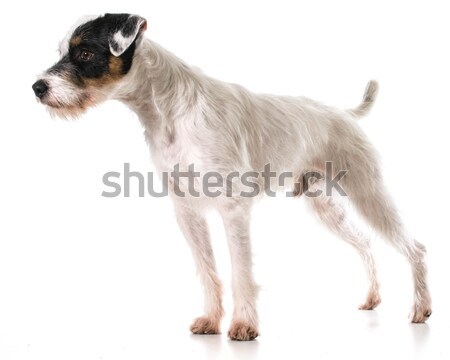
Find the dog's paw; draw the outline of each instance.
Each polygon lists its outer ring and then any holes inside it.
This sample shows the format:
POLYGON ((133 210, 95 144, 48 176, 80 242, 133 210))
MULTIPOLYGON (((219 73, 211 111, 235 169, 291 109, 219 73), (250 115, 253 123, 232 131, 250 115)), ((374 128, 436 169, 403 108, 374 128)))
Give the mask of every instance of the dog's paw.
POLYGON ((228 332, 228 336, 231 340, 246 341, 254 340, 259 334, 257 328, 242 321, 233 321, 228 332))
POLYGON ((205 316, 204 317, 200 317, 196 318, 190 327, 190 331, 194 334, 220 334, 219 323, 205 316))
POLYGON ((372 310, 376 308, 381 302, 381 297, 377 294, 370 293, 365 302, 359 306, 359 310, 372 310))
POLYGON ((432 313, 431 307, 427 305, 415 305, 413 309, 410 316, 410 319, 412 323, 423 323, 427 321, 431 315, 432 313))

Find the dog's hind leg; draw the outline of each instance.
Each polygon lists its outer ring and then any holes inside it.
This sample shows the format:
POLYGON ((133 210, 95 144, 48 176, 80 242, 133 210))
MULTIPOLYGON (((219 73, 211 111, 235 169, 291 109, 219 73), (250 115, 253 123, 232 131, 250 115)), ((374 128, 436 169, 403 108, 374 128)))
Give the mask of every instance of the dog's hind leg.
POLYGON ((319 181, 310 188, 306 194, 306 199, 318 217, 329 229, 343 240, 347 242, 354 247, 364 262, 370 283, 370 287, 366 299, 364 303, 360 305, 359 309, 364 310, 372 310, 380 304, 381 300, 379 293, 379 285, 377 279, 376 269, 373 257, 370 248, 370 240, 359 231, 350 223, 346 210, 339 200, 334 198, 323 193, 319 196, 307 196, 319 190, 323 190, 321 188, 323 181, 319 181))
POLYGON ((198 274, 199 275, 204 289, 205 303, 205 315, 194 320, 190 330, 195 334, 216 334, 220 333, 220 323, 224 313, 221 302, 222 300, 222 288, 221 283, 217 275, 215 261, 210 241, 208 226, 204 217, 197 209, 179 201, 175 201, 175 212, 178 223, 191 249, 195 261, 198 274))
POLYGON ((350 201, 371 227, 386 239, 395 248, 406 257, 411 266, 414 283, 414 302, 410 320, 415 323, 421 323, 426 321, 431 314, 431 300, 427 284, 427 267, 424 259, 426 251, 424 246, 407 234, 396 208, 386 191, 383 184, 378 167, 374 161, 370 161, 373 156, 369 153, 366 157, 366 161, 354 161, 350 158, 347 163, 350 170, 348 174, 342 179, 342 185, 350 201))

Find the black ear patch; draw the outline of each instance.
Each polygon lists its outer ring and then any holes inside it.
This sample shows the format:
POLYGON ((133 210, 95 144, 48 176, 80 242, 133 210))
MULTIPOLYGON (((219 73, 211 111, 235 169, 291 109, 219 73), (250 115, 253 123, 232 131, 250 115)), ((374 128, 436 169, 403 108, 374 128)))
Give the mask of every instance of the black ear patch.
POLYGON ((124 14, 106 14, 105 19, 109 22, 110 28, 110 33, 109 44, 111 53, 116 56, 122 55, 137 38, 140 34, 146 30, 146 20, 140 16, 124 14))
POLYGON ((125 37, 129 37, 135 34, 136 32, 136 28, 137 30, 140 25, 142 20, 146 21, 144 19, 138 16, 129 15, 125 17, 124 17, 120 15, 116 15, 120 18, 115 19, 116 27, 114 30, 116 32, 120 30, 121 31, 123 36, 125 37))

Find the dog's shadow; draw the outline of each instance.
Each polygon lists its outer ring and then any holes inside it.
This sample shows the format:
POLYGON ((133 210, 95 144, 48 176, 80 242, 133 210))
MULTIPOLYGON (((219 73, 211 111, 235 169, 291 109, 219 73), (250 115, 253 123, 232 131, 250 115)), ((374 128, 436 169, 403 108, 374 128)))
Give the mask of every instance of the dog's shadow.
MULTIPOLYGON (((411 323, 408 326, 410 331, 408 337, 411 343, 414 348, 416 354, 421 354, 424 350, 428 348, 430 329, 429 325, 426 323, 421 323, 417 324, 411 323)), ((383 326, 382 322, 377 311, 362 311, 361 313, 366 320, 366 324, 368 328, 373 330, 377 329, 381 326, 383 326)))
POLYGON ((257 339, 250 341, 234 341, 228 339, 227 344, 229 347, 233 356, 233 358, 238 359, 244 359, 249 360, 258 359, 258 353, 259 343, 257 339))
POLYGON ((429 339, 430 329, 429 325, 427 323, 424 323, 420 324, 410 324, 410 326, 412 337, 412 342, 414 347, 417 354, 421 354, 425 351, 423 350, 428 348, 428 343, 429 339))
POLYGON ((258 340, 248 341, 234 341, 226 338, 226 334, 216 335, 197 335, 191 334, 191 340, 203 348, 206 359, 213 359, 220 358, 224 352, 230 352, 232 358, 253 360, 258 358, 258 347, 259 345, 258 340))

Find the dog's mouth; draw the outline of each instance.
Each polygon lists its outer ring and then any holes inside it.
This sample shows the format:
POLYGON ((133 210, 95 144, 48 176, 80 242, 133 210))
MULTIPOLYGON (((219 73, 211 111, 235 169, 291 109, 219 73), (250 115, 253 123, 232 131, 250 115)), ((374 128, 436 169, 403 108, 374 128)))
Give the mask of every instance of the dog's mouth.
POLYGON ((50 108, 55 109, 73 109, 77 107, 76 105, 65 104, 50 100, 42 99, 39 101, 44 105, 50 108))
POLYGON ((88 108, 94 106, 95 104, 94 100, 87 94, 80 94, 74 99, 70 102, 64 102, 56 97, 50 93, 43 97, 38 99, 39 102, 46 106, 47 110, 52 116, 65 119, 75 119, 79 117, 86 112, 88 108))
POLYGON ((50 91, 41 98, 37 97, 36 98, 38 102, 50 108, 57 109, 64 109, 71 110, 79 108, 83 109, 93 105, 95 101, 94 101, 93 97, 86 93, 81 93, 76 95, 75 98, 71 93, 71 99, 64 100, 54 94, 50 91))
POLYGON ((64 106, 64 105, 55 101, 50 100, 48 95, 44 96, 46 97, 40 98, 36 97, 36 100, 40 103, 48 107, 57 109, 65 107, 64 106))

